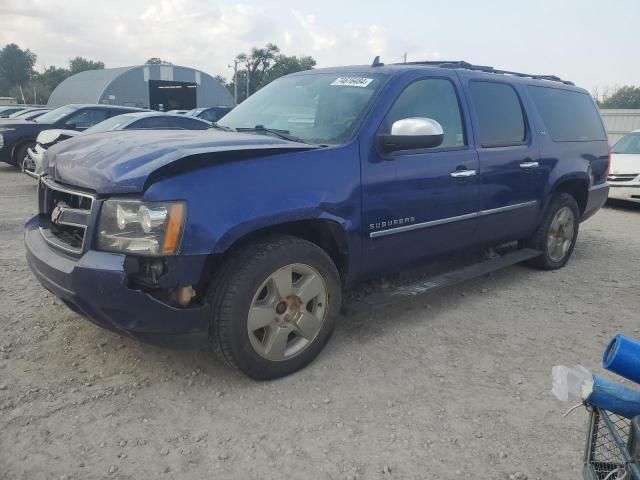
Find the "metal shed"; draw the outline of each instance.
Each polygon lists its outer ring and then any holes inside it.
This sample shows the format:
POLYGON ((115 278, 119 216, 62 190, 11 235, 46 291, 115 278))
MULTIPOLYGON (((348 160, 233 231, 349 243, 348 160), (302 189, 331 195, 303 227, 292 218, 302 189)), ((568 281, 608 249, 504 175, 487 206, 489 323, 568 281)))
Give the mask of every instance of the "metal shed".
POLYGON ((611 145, 615 144, 619 140, 627 133, 640 129, 640 109, 601 109, 600 111, 611 145))
POLYGON ((48 105, 53 108, 73 103, 108 104, 149 108, 156 110, 192 109, 198 107, 227 106, 236 106, 233 98, 225 86, 206 73, 191 68, 171 65, 143 65, 81 72, 66 79, 58 85, 50 95, 48 105))

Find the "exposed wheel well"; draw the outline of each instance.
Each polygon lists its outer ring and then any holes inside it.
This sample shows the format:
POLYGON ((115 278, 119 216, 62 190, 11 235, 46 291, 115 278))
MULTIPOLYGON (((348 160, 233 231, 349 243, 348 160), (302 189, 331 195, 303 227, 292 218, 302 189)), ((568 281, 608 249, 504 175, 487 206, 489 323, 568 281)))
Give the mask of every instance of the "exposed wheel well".
POLYGON ((331 258, 335 264, 343 281, 348 273, 348 247, 346 234, 342 227, 336 222, 329 220, 301 220, 272 226, 252 232, 236 241, 231 248, 269 235, 278 234, 292 235, 304 239, 317 245, 325 251, 331 258))
POLYGON ((18 152, 21 148, 30 144, 31 143, 35 143, 35 140, 30 139, 26 139, 22 141, 21 141, 14 146, 12 151, 11 154, 11 160, 13 165, 19 166, 19 163, 21 159, 16 158, 16 156, 18 152))
POLYGON ((571 179, 561 182, 554 190, 554 192, 563 192, 569 194, 574 197, 574 198, 578 204, 581 214, 583 214, 587 206, 588 194, 588 185, 585 180, 577 179, 571 179))

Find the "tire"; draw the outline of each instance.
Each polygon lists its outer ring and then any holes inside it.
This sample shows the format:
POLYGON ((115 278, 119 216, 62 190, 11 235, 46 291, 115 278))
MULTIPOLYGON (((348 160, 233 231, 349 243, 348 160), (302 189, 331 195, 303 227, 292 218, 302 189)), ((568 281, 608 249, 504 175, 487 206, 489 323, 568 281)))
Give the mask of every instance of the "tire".
POLYGON ((16 148, 14 155, 13 161, 15 166, 24 172, 24 164, 27 153, 28 148, 32 147, 36 144, 32 142, 28 142, 23 144, 16 148))
POLYGON ((334 263, 324 250, 312 243, 296 237, 280 235, 266 238, 235 249, 217 270, 212 279, 208 294, 211 310, 209 339, 213 349, 223 361, 254 379, 267 380, 285 376, 305 367, 319 354, 330 338, 339 312, 342 294, 340 276, 334 263))
POLYGON ((540 256, 530 260, 526 263, 531 267, 543 270, 555 270, 565 266, 572 254, 578 236, 580 213, 578 205, 574 197, 566 193, 556 193, 552 197, 541 223, 531 237, 521 242, 521 246, 542 251, 540 256), (565 223, 561 216, 569 217, 566 221, 567 226, 561 230, 557 228, 560 224, 565 223), (555 237, 555 243, 551 236, 555 237), (554 223, 557 219, 558 223, 554 223))

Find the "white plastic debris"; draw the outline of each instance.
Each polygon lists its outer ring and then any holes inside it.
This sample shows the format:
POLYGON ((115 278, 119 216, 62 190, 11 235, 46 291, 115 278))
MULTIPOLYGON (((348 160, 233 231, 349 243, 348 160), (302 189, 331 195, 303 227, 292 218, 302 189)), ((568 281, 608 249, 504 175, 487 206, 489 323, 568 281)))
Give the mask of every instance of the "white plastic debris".
POLYGON ((593 375, 589 370, 582 366, 578 365, 571 368, 561 365, 552 367, 552 388, 551 392, 558 400, 566 402, 570 399, 583 401, 587 399, 593 390, 593 375))

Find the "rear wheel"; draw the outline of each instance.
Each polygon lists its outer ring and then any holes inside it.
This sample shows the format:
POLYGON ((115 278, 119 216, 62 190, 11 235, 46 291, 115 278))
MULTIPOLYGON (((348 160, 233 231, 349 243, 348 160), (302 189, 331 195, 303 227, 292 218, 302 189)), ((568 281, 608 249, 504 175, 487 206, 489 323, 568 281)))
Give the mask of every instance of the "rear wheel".
POLYGON ((212 310, 210 339, 214 349, 223 360, 255 379, 271 379, 284 376, 303 368, 317 356, 330 338, 340 306, 341 298, 341 286, 339 274, 330 257, 315 244, 295 237, 277 236, 250 244, 236 251, 218 270, 212 282, 209 298, 212 310))
POLYGON ((577 202, 572 196, 566 193, 556 193, 552 198, 541 223, 532 236, 522 242, 523 246, 540 250, 543 254, 529 261, 528 264, 538 269, 551 270, 561 268, 567 263, 573 251, 578 236, 580 212, 577 202))

